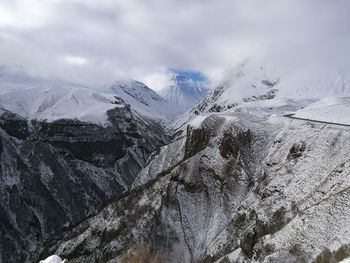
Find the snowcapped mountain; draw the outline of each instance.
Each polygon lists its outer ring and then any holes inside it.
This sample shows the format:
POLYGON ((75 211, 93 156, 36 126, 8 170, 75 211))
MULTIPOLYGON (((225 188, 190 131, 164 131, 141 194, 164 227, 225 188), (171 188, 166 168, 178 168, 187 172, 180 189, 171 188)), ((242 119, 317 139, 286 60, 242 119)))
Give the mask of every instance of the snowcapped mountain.
POLYGON ((102 124, 106 124, 108 120, 107 112, 113 108, 130 106, 133 112, 145 117, 155 119, 162 120, 171 119, 179 113, 177 108, 170 104, 151 89, 139 82, 133 80, 117 81, 112 85, 106 87, 96 88, 92 88, 76 84, 56 81, 51 82, 44 79, 28 77, 24 72, 18 71, 3 71, 0 75, 0 107, 17 114, 25 118, 52 121, 62 119, 75 119, 87 122, 102 124))
POLYGON ((101 91, 103 93, 112 94, 121 98, 127 102, 137 112, 142 115, 155 119, 172 119, 178 115, 179 115, 180 111, 178 108, 171 104, 147 86, 140 82, 131 80, 125 81, 119 81, 115 82, 112 86, 106 88, 102 88, 101 91))
MULTIPOLYGON (((84 262, 90 258, 116 261, 136 257, 148 249, 158 252, 168 262, 338 262, 350 255, 349 224, 347 220, 349 213, 349 146, 346 142, 350 137, 349 129, 335 125, 327 125, 311 120, 317 117, 343 121, 348 120, 349 111, 348 86, 346 79, 329 77, 322 80, 305 79, 297 80, 295 76, 279 74, 266 68, 260 68, 256 71, 245 71, 243 66, 239 66, 232 74, 213 90, 192 110, 181 117, 186 131, 182 137, 161 148, 136 178, 131 189, 124 197, 109 204, 97 215, 86 222, 89 228, 73 238, 61 242, 51 251, 69 258, 76 263, 84 262), (310 117, 310 121, 291 119, 283 114, 294 113, 299 117, 310 117), (307 87, 289 89, 296 83, 304 83, 307 87), (115 209, 121 207, 131 213, 115 213, 115 209), (138 209, 130 209, 124 204, 135 203, 138 209), (129 246, 141 240, 145 247, 129 246), (83 244, 93 244, 92 248, 83 244), (337 98, 329 98, 330 94, 337 98)), ((78 233, 80 226, 73 232, 78 233)))
POLYGON ((5 109, 0 112, 0 163, 3 171, 0 175, 0 234, 0 249, 6 262, 34 262, 55 254, 73 263, 100 262, 129 262, 141 257, 147 257, 152 262, 247 262, 338 262, 350 256, 349 220, 350 212, 350 145, 350 132, 349 127, 319 122, 326 121, 348 124, 350 82, 347 77, 337 74, 327 74, 317 78, 308 71, 282 72, 269 65, 243 63, 235 68, 190 110, 177 119, 171 132, 182 132, 182 136, 174 136, 157 120, 170 117, 175 111, 165 108, 169 103, 139 82, 119 81, 113 85, 94 89, 77 86, 64 85, 59 94, 55 88, 28 87, 21 84, 5 85, 0 96, 5 109), (98 119, 104 111, 107 116, 103 119, 98 119), (54 211, 59 211, 60 217, 55 216, 54 211), (8 111, 12 107, 18 114, 8 111), (99 125, 108 121, 111 125, 99 125))
POLYGON ((107 122, 107 111, 116 107, 124 107, 123 103, 118 103, 118 101, 112 94, 108 95, 102 95, 88 88, 78 87, 52 87, 36 87, 13 89, 6 91, 2 90, 0 96, 0 106, 5 109, 15 113, 27 119, 34 119, 52 121, 60 119, 77 119, 83 121, 103 124, 107 122))
POLYGON ((99 211, 101 206, 113 197, 117 197, 130 188, 134 179, 146 163, 151 154, 170 141, 163 122, 173 114, 169 103, 143 84, 135 81, 120 81, 107 87, 93 88, 60 81, 49 81, 31 77, 18 70, 2 72, 0 79, 0 243, 0 262, 37 262, 44 245, 54 236, 58 237, 78 223, 99 211))
POLYGON ((180 109, 181 109, 181 113, 187 111, 192 107, 206 94, 208 90, 206 86, 202 82, 194 80, 187 76, 177 75, 175 73, 171 79, 170 84, 159 91, 159 94, 164 98, 171 103, 175 105, 180 109))
POLYGON ((350 96, 350 78, 336 72, 330 71, 321 75, 317 74, 313 71, 304 69, 286 72, 280 70, 275 66, 268 63, 261 63, 254 61, 248 61, 239 64, 229 72, 225 76, 222 81, 218 82, 204 97, 198 104, 189 111, 178 117, 174 124, 174 130, 185 127, 186 123, 200 114, 214 112, 220 112, 231 109, 233 110, 254 110, 256 115, 258 108, 266 108, 259 113, 264 114, 271 108, 275 110, 276 106, 285 108, 285 114, 302 108, 321 99, 331 97, 339 97, 350 96))
POLYGON ((283 71, 276 66, 269 63, 264 63, 256 61, 247 61, 239 64, 229 72, 226 75, 207 95, 199 104, 197 108, 201 112, 214 112, 233 107, 247 102, 276 99, 301 99, 318 100, 326 97, 335 96, 345 96, 350 95, 350 79, 335 71, 330 71, 322 74, 306 69, 283 71))

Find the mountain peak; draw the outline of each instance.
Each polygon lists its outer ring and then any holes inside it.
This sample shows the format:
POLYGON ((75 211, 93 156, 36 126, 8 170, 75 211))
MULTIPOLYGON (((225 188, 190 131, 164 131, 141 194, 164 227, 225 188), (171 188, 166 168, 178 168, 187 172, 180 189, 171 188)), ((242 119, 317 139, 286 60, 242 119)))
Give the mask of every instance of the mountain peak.
POLYGON ((191 75, 185 74, 181 74, 173 73, 170 80, 169 84, 161 90, 159 92, 161 96, 171 103, 177 106, 183 112, 189 109, 197 103, 208 91, 206 83, 204 81, 193 79, 191 75))

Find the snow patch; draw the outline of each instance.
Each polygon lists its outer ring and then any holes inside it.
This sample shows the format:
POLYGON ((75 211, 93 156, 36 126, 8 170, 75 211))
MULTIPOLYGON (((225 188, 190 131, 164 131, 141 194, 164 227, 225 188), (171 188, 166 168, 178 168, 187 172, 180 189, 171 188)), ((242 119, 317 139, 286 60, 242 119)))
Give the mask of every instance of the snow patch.
POLYGON ((62 260, 59 256, 55 255, 53 255, 49 257, 44 260, 42 260, 38 263, 63 263, 67 262, 66 260, 62 260))
POLYGON ((190 120, 189 126, 190 126, 196 129, 200 128, 202 123, 203 123, 203 122, 207 117, 207 115, 201 115, 199 116, 198 116, 191 121, 190 120))
POLYGON ((343 124, 350 124, 350 97, 333 97, 329 98, 326 98, 308 106, 303 109, 297 111, 294 115, 295 117, 319 121, 329 122, 343 124))
POLYGON ((339 262, 340 263, 350 263, 350 257, 348 258, 347 258, 339 262))

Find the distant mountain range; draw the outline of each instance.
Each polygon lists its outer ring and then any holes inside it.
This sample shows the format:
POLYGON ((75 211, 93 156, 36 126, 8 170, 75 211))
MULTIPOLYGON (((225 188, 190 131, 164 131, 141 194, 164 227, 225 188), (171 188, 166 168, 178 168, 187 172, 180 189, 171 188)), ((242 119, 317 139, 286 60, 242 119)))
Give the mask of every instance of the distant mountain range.
POLYGON ((140 82, 132 80, 122 80, 116 81, 111 85, 93 88, 77 84, 60 81, 52 81, 28 76, 21 70, 3 70, 0 73, 0 107, 17 114, 25 118, 52 121, 60 119, 75 119, 88 122, 103 124, 107 122, 107 111, 117 107, 123 107, 128 104, 133 111, 143 116, 158 120, 171 119, 180 113, 179 109, 167 101, 147 86, 140 82))

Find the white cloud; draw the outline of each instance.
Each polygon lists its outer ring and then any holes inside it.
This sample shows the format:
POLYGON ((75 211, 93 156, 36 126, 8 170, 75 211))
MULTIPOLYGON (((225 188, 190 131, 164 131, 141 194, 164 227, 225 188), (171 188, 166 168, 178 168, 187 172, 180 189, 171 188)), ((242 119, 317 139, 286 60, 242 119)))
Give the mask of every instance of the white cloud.
POLYGON ((141 79, 142 79, 143 83, 155 90, 158 91, 167 86, 171 83, 171 74, 168 73, 170 72, 155 72, 153 73, 146 73, 145 75, 141 75, 137 76, 141 79))
POLYGON ((48 22, 52 13, 52 6, 49 1, 25 0, 18 0, 14 1, 2 0, 0 3, 0 26, 6 26, 16 28, 24 28, 28 29, 36 27, 44 26, 48 22))
POLYGON ((350 34, 348 11, 350 7, 350 2, 345 0, 284 0, 247 1, 243 0, 107 0, 94 1, 78 0, 0 0, 0 63, 20 64, 33 73, 48 76, 55 76, 92 84, 109 82, 120 76, 132 76, 148 83, 156 88, 166 81, 166 73, 168 68, 189 69, 202 72, 214 81, 219 80, 224 69, 250 57, 270 60, 282 67, 290 68, 309 67, 344 71, 349 71, 349 58, 350 34))
POLYGON ((82 66, 86 64, 87 63, 87 59, 82 57, 76 56, 71 56, 67 55, 69 56, 65 56, 64 55, 63 60, 70 65, 77 66, 82 66))

